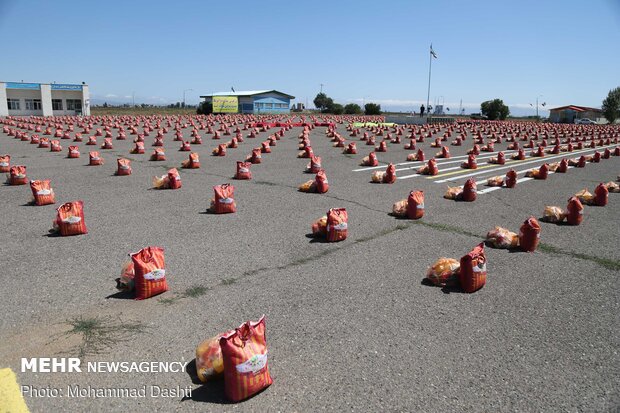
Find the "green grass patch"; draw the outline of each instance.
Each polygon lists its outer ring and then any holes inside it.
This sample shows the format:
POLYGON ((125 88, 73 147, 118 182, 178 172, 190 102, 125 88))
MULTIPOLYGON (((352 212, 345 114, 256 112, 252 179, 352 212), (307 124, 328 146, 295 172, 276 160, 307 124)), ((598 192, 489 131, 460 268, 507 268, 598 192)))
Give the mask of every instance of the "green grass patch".
POLYGON ((538 246, 538 251, 551 254, 568 256, 576 259, 588 261, 592 262, 598 265, 611 270, 616 271, 620 271, 620 260, 618 260, 603 258, 588 254, 579 253, 568 251, 566 251, 552 245, 540 242, 538 246))
POLYGON ((236 278, 225 278, 221 280, 221 284, 226 286, 234 284, 237 281, 236 278))
POLYGON ((158 300, 158 303, 168 306, 168 305, 172 305, 174 304, 181 299, 181 297, 175 296, 172 297, 162 298, 158 300))
POLYGON ((194 286, 185 290, 183 294, 184 297, 193 298, 199 297, 205 295, 208 291, 210 288, 202 286, 194 286))
POLYGON ((145 328, 140 322, 123 322, 119 320, 117 323, 108 319, 97 317, 86 318, 81 316, 67 320, 67 322, 72 328, 65 334, 70 335, 80 335, 82 340, 77 349, 79 358, 91 354, 98 354, 106 350, 111 348, 118 343, 126 340, 132 335, 143 331, 145 328))

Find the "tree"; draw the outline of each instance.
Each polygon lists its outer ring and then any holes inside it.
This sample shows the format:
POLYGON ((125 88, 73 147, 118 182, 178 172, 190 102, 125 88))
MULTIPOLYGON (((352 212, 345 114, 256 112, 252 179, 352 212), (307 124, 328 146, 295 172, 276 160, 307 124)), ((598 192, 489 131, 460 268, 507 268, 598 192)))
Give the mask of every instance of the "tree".
POLYGON ((381 107, 379 104, 371 103, 366 103, 364 109, 365 107, 365 115, 380 115, 381 113, 381 107))
POLYGON ((363 112, 362 111, 361 107, 357 104, 353 103, 350 103, 344 106, 344 113, 347 114, 360 114, 363 112))
POLYGON ((607 97, 603 100, 602 104, 602 108, 604 116, 607 119, 609 123, 614 123, 616 119, 620 118, 620 87, 610 90, 607 97))
POLYGON ((322 93, 317 94, 313 102, 316 108, 322 111, 326 109, 328 106, 333 105, 333 100, 326 95, 327 94, 320 92, 322 93))
POLYGON ((481 104, 481 113, 486 116, 490 120, 495 120, 499 119, 504 121, 510 113, 508 106, 505 105, 501 99, 495 99, 491 101, 486 101, 481 104))
POLYGON ((339 115, 343 114, 344 110, 344 109, 343 105, 337 103, 333 103, 329 109, 329 113, 336 114, 334 115, 339 115))

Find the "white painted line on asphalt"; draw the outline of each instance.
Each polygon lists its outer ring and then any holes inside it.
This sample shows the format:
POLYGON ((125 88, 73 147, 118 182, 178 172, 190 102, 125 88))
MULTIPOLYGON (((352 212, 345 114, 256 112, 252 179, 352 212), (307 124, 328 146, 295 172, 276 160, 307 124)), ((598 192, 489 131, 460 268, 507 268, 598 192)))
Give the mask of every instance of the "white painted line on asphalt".
MULTIPOLYGON (((465 155, 463 156, 457 156, 449 158, 434 158, 438 161, 438 165, 459 162, 461 161, 448 161, 453 160, 468 158, 469 155, 465 155), (439 162, 444 159, 449 162, 439 162)), ((380 166, 360 168, 358 169, 352 170, 352 172, 368 171, 383 168, 388 165, 380 165, 380 166)), ((419 162, 421 161, 410 161, 406 162, 394 164, 395 166, 412 165, 416 164, 418 166, 427 162, 427 161, 419 162)), ((500 152, 498 151, 496 152, 481 152, 479 159, 487 159, 500 152)), ((514 150, 510 150, 508 151, 504 151, 504 154, 508 154, 513 153, 518 151, 514 150)), ((411 168, 407 168, 405 169, 401 169, 399 170, 413 169, 411 168)), ((415 151, 411 151, 411 153, 415 153, 415 151)), ((439 148, 432 148, 435 149, 441 149, 439 148)))
MULTIPOLYGON (((590 148, 577 151, 569 152, 564 152, 564 153, 552 156, 539 157, 533 160, 525 162, 518 164, 518 166, 544 162, 555 159, 566 157, 572 157, 575 155, 580 155, 586 153, 595 151, 600 149, 604 149, 612 146, 616 146, 616 144, 611 145, 594 148, 590 148)), ((453 179, 459 179, 466 178, 500 170, 509 169, 516 165, 507 165, 505 166, 498 166, 497 168, 482 170, 484 171, 475 172, 467 174, 455 176, 452 178, 434 181, 437 183, 443 183, 451 181, 453 179)), ((447 170, 440 171, 440 173, 450 170, 451 169, 445 169, 447 170)))

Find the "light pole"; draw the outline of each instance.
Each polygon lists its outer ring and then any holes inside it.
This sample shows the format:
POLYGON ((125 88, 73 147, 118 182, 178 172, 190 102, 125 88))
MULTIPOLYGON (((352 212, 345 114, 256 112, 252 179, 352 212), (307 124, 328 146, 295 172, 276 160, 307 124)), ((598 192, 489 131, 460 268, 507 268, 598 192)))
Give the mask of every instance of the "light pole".
POLYGON ((322 91, 324 84, 321 83, 320 86, 320 93, 324 93, 322 91))
POLYGON ((539 103, 539 97, 540 97, 544 96, 541 94, 536 97, 536 118, 538 122, 539 117, 538 106, 539 106, 538 101, 539 103))
POLYGON ((193 89, 185 89, 187 90, 183 90, 183 107, 184 109, 186 105, 185 102, 185 95, 187 91, 193 91, 193 89))

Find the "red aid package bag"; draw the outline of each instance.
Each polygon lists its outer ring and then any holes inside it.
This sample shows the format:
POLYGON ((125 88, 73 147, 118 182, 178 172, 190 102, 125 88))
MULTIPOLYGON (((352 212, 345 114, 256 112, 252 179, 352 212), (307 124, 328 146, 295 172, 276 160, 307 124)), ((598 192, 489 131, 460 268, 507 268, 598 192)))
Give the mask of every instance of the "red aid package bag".
POLYGON ((321 161, 321 157, 319 156, 312 155, 311 160, 308 164, 307 167, 306 171, 312 173, 318 173, 322 168, 321 161))
POLYGON ((54 192, 50 185, 50 180, 32 180, 30 184, 34 199, 34 204, 38 206, 53 204, 55 203, 55 197, 54 192))
POLYGON ((182 187, 182 185, 181 178, 177 169, 175 168, 171 168, 167 173, 168 181, 168 185, 170 189, 178 189, 182 187))
POLYGON ((69 146, 68 151, 68 158, 79 158, 80 156, 79 147, 77 146, 69 146))
POLYGON ((58 152, 62 151, 62 147, 59 142, 58 140, 51 140, 50 143, 50 151, 53 152, 58 152))
POLYGON ((131 165, 131 161, 127 159, 122 158, 118 158, 117 161, 117 168, 116 175, 120 176, 125 175, 131 175, 132 171, 131 165))
POLYGON ((9 155, 4 155, 0 156, 0 173, 8 173, 10 170, 10 162, 11 156, 9 155))
POLYGON ((487 270, 487 262, 484 250, 484 243, 480 243, 470 252, 461 258, 460 263, 460 271, 458 277, 461 287, 466 293, 472 293, 478 290, 484 286, 486 282, 487 270))
POLYGON ((476 183, 474 179, 470 178, 465 183, 462 194, 461 195, 461 200, 467 202, 472 202, 476 200, 477 194, 477 187, 476 183))
POLYGON ((328 211, 327 216, 326 237, 328 242, 337 242, 346 239, 348 232, 348 214, 345 208, 333 208, 328 211))
POLYGON ((329 186, 327 178, 324 170, 320 170, 316 175, 315 178, 316 192, 321 193, 325 193, 329 190, 329 186))
POLYGON ((186 169, 196 169, 200 168, 200 165, 199 154, 195 152, 193 152, 189 154, 189 159, 182 162, 182 167, 186 169))
POLYGON ((236 173, 234 177, 236 179, 243 180, 247 180, 252 179, 252 175, 250 170, 251 162, 247 162, 237 161, 237 168, 236 173))
POLYGON ((511 169, 506 173, 505 183, 504 183, 507 188, 513 188, 516 186, 517 180, 517 174, 515 170, 511 169))
POLYGON ((407 202, 407 217, 410 219, 417 219, 421 218, 424 214, 424 195, 423 191, 411 191, 408 197, 407 202))
POLYGON ((519 246, 521 250, 527 252, 531 252, 535 251, 538 245, 540 237, 540 233, 541 229, 539 222, 534 217, 530 217, 524 222, 520 228, 519 235, 519 246))
POLYGON ((387 168, 382 180, 384 184, 385 183, 391 184, 395 182, 396 180, 395 166, 391 163, 390 163, 387 168))
POLYGON ((606 206, 608 202, 608 193, 609 193, 608 189, 606 185, 602 183, 601 183, 595 188, 594 193, 594 205, 599 206, 606 206))
POLYGON ((213 187, 215 197, 211 202, 211 211, 217 214, 234 213, 236 212, 236 204, 234 198, 234 186, 229 184, 225 184, 221 185, 217 185, 213 187))
POLYGON ((273 381, 270 375, 268 365, 268 353, 265 332, 265 316, 256 322, 248 321, 233 331, 225 334, 220 339, 220 346, 222 354, 224 367, 224 377, 225 393, 228 399, 234 402, 239 402, 252 396, 271 385, 273 381))
POLYGON ((572 225, 578 225, 582 222, 583 218, 583 206, 581 202, 577 197, 574 196, 569 199, 566 211, 567 224, 572 225))
POLYGON ((21 165, 10 166, 8 181, 9 185, 24 185, 28 183, 28 179, 26 175, 26 167, 21 165))
POLYGON ((57 214, 56 219, 54 222, 55 229, 57 229, 61 236, 68 236, 86 234, 88 233, 85 223, 83 209, 83 201, 75 201, 62 204, 62 205, 57 208, 57 214))
POLYGON ((100 156, 99 152, 95 151, 91 151, 90 153, 89 151, 89 164, 90 166, 94 166, 103 165, 104 163, 103 159, 100 156))
POLYGON ((163 248, 150 246, 143 249, 135 253, 131 254, 131 258, 134 265, 135 277, 134 275, 135 295, 135 300, 143 300, 162 293, 168 290, 168 287, 165 272, 165 267, 164 252, 163 248))

